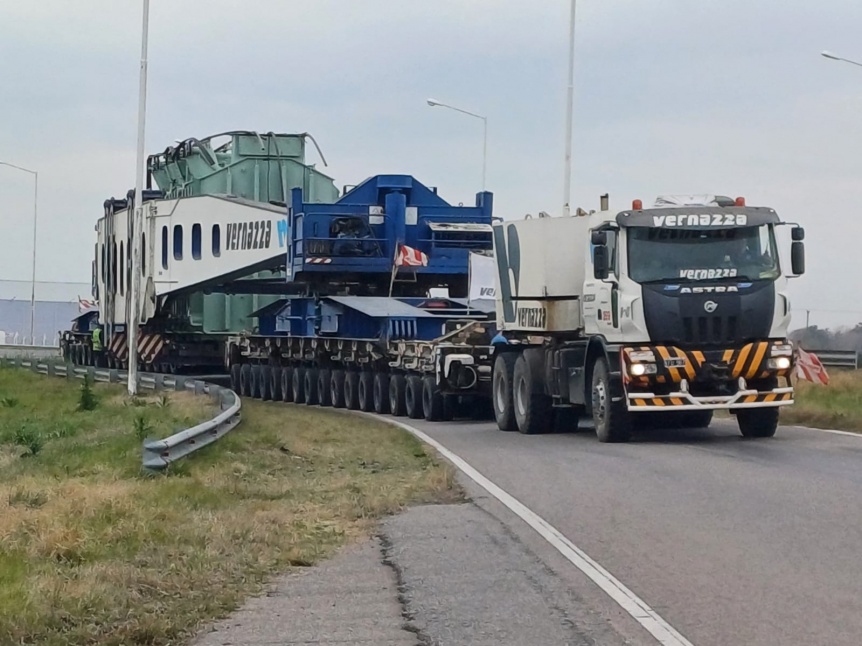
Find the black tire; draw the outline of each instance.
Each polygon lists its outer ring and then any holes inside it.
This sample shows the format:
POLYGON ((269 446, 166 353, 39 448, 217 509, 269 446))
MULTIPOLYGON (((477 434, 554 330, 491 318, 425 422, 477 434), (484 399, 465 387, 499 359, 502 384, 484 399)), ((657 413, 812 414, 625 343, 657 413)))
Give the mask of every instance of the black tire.
POLYGON ((626 442, 630 439, 632 430, 631 417, 626 409, 624 401, 612 402, 608 363, 602 358, 595 363, 592 376, 591 391, 592 412, 597 436, 600 442, 626 442))
POLYGON ((292 385, 293 369, 290 367, 283 367, 281 370, 281 387, 282 401, 287 402, 293 402, 293 389, 292 385))
POLYGON ((707 428, 711 424, 713 417, 713 411, 708 410, 706 411, 686 411, 683 416, 682 423, 682 428, 694 428, 692 429, 707 428))
POLYGON ((527 350, 516 359, 513 375, 513 392, 514 414, 518 430, 523 434, 531 435, 545 433, 551 431, 553 427, 553 411, 551 399, 545 394, 542 376, 542 355, 538 352, 534 352, 527 350))
POLYGON ((336 369, 331 372, 330 385, 330 399, 331 405, 335 408, 345 408, 345 380, 346 378, 345 371, 341 369, 336 369))
POLYGON ((404 375, 398 374, 390 376, 388 393, 389 395, 389 408, 392 415, 398 417, 402 417, 406 415, 406 381, 404 375))
POLYGON ((293 399, 294 403, 301 404, 305 402, 305 391, 304 387, 305 381, 305 368, 298 366, 292 370, 292 385, 293 399))
POLYGON ((559 433, 570 433, 577 432, 578 428, 578 423, 580 416, 580 410, 571 406, 570 408, 558 408, 554 409, 554 432, 559 433))
POLYGON ((359 410, 358 390, 359 378, 359 373, 355 371, 348 371, 345 376, 343 393, 344 391, 344 406, 349 410, 359 410))
POLYGON ((427 376, 423 378, 422 399, 422 407, 423 415, 426 421, 442 421, 445 414, 445 404, 444 397, 440 391, 434 376, 427 376))
POLYGON ((372 395, 374 412, 378 414, 388 414, 390 409, 389 394, 389 374, 381 372, 375 372, 373 379, 373 391, 372 395))
POLYGON ((503 431, 517 431, 517 423, 515 418, 512 386, 515 363, 518 355, 511 352, 506 352, 497 356, 494 363, 492 382, 492 403, 498 428, 503 431))
POLYGON ((304 382, 305 404, 309 406, 317 405, 319 403, 317 385, 318 370, 314 368, 307 368, 304 372, 304 382))
POLYGON ((359 410, 366 412, 372 412, 374 407, 373 396, 373 373, 366 371, 362 371, 359 376, 357 395, 359 410))
POLYGON ((320 406, 327 407, 332 406, 331 389, 331 370, 327 369, 320 369, 318 372, 316 385, 317 393, 317 399, 320 406))
POLYGON ((262 374, 260 365, 253 365, 251 368, 250 393, 250 397, 257 399, 261 397, 261 382, 262 374))
POLYGON ((242 364, 240 372, 240 393, 241 397, 251 397, 251 366, 248 364, 242 364))
POLYGON ((282 368, 279 366, 272 366, 270 369, 270 396, 273 401, 282 401, 283 397, 281 388, 282 384, 281 378, 282 376, 282 368))
POLYGON ((230 380, 231 388, 235 393, 240 394, 241 390, 241 364, 233 364, 230 369, 230 380))
POLYGON ((423 386, 422 379, 416 375, 409 375, 406 381, 405 406, 407 417, 411 419, 422 419, 424 415, 422 404, 422 398, 423 386))
POLYGON ((272 399, 271 387, 272 373, 272 368, 268 365, 263 365, 261 368, 261 377, 259 385, 260 397, 262 401, 268 401, 272 399))
POLYGON ((774 436, 778 428, 780 411, 779 407, 770 407, 768 408, 757 408, 741 409, 737 411, 736 416, 740 432, 744 437, 755 438, 765 438, 774 436))

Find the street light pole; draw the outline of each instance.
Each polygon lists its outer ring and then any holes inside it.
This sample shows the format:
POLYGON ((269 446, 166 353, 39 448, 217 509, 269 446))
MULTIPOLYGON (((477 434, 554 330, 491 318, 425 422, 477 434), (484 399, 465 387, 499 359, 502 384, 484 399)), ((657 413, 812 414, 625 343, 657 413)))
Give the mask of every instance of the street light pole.
POLYGON ((570 199, 572 152, 573 106, 574 72, 575 28, 576 0, 571 0, 569 34, 569 54, 567 98, 565 156, 563 211, 563 216, 567 218, 570 214, 570 199))
POLYGON ((35 346, 35 286, 36 282, 35 278, 36 264, 37 227, 38 209, 38 172, 9 163, 0 161, 0 165, 9 167, 34 175, 34 211, 33 234, 33 252, 31 276, 31 302, 30 325, 30 332, 31 344, 35 346))
POLYGON ((487 151, 487 117, 459 108, 441 102, 434 99, 427 99, 427 104, 432 107, 444 107, 475 117, 483 121, 483 159, 482 182, 482 191, 485 191, 486 185, 486 173, 487 151))
POLYGON ((127 320, 128 342, 128 393, 132 396, 137 395, 138 333, 139 309, 139 293, 141 238, 140 231, 143 217, 142 198, 142 185, 144 169, 144 156, 146 109, 147 67, 149 0, 143 0, 141 60, 140 65, 136 173, 134 208, 132 215, 132 238, 131 242, 132 252, 129 316, 127 320))
POLYGON ((834 54, 828 51, 822 51, 821 54, 824 57, 833 60, 846 62, 854 65, 862 67, 862 63, 852 60, 841 57, 834 54))

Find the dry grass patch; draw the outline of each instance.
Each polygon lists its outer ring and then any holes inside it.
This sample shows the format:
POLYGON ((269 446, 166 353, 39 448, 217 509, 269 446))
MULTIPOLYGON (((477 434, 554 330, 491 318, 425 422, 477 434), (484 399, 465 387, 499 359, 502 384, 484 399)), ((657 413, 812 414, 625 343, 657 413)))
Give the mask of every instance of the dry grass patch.
POLYGON ((835 429, 862 432, 862 371, 852 371, 834 369, 830 371, 830 384, 825 386, 797 380, 795 384, 796 392, 794 405, 782 409, 782 423, 828 429, 835 429))
POLYGON ((140 471, 141 447, 134 420, 144 415, 155 437, 213 415, 207 399, 184 393, 172 394, 166 402, 152 395, 131 403, 118 387, 95 386, 99 404, 95 411, 77 412, 78 384, 0 368, 0 397, 16 397, 19 402, 0 411, 0 538, 0 643, 81 644, 177 644, 205 623, 231 611, 276 573, 316 563, 358 536, 368 534, 377 518, 416 503, 450 502, 462 499, 453 474, 410 435, 387 425, 334 412, 273 403, 243 402, 243 424, 223 439, 157 477, 140 471), (34 455, 14 442, 21 426, 45 436, 44 446, 34 455))

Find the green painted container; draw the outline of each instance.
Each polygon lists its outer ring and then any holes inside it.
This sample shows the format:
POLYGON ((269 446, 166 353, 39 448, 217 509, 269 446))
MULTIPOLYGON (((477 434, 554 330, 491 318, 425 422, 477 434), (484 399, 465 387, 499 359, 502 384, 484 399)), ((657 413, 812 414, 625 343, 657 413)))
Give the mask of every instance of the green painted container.
MULTIPOLYGON (((307 133, 293 134, 258 133, 250 131, 232 131, 200 139, 190 138, 148 158, 147 168, 152 179, 169 199, 202 195, 229 195, 255 201, 276 203, 287 206, 292 188, 302 188, 306 201, 331 203, 338 199, 339 192, 331 178, 305 162, 307 140, 315 141, 307 133)), ((231 334, 252 330, 256 320, 250 317, 250 313, 278 299, 271 295, 231 295, 197 292, 184 297, 184 304, 174 303, 186 309, 188 326, 193 330, 206 334, 231 334)), ((284 272, 257 272, 248 278, 278 277, 285 279, 284 272)))

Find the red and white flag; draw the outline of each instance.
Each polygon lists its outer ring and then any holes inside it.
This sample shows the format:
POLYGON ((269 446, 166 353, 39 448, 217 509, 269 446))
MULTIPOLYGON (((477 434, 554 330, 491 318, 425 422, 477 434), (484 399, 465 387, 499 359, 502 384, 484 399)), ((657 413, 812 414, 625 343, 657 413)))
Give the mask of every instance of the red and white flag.
POLYGON ((796 373, 798 378, 828 386, 829 380, 827 371, 817 356, 812 353, 804 351, 801 347, 797 347, 796 352, 796 373))
POLYGON ((98 303, 92 300, 82 299, 78 296, 78 309, 81 314, 97 307, 98 303))
POLYGON ((428 256, 424 253, 418 250, 403 244, 399 248, 398 252, 395 258, 395 266, 428 266, 428 256))

